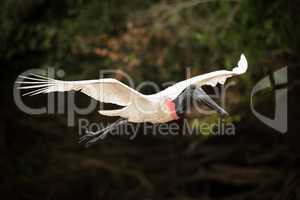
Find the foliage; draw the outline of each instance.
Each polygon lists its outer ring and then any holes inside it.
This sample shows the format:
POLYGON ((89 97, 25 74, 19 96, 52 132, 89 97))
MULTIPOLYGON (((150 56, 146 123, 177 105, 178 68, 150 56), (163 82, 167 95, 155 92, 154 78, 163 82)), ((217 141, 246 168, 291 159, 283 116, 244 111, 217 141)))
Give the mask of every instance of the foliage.
MULTIPOLYGON (((43 65, 57 65, 77 71, 69 65, 80 64, 79 60, 83 62, 95 62, 99 65, 106 64, 105 59, 95 59, 94 55, 95 49, 102 45, 96 40, 105 34, 107 38, 124 38, 132 36, 132 41, 127 41, 128 45, 136 45, 136 50, 124 48, 123 57, 135 57, 142 59, 137 65, 143 66, 143 64, 156 65, 169 71, 175 66, 199 68, 194 71, 207 70, 208 66, 225 63, 226 67, 231 67, 235 62, 234 58, 238 56, 240 52, 245 52, 252 63, 256 63, 265 54, 273 51, 292 52, 297 49, 299 31, 295 26, 299 21, 294 12, 290 12, 289 8, 296 9, 298 3, 286 2, 280 0, 272 2, 266 1, 243 1, 239 2, 233 1, 190 1, 169 3, 162 1, 157 3, 149 1, 142 4, 134 1, 126 6, 117 0, 111 1, 86 1, 82 0, 50 1, 45 0, 33 1, 1 1, 1 57, 7 61, 13 61, 18 57, 32 57, 24 63, 22 68, 28 68, 35 61, 43 65), (140 55, 134 55, 140 48, 144 48, 143 55, 157 52, 158 48, 162 48, 164 57, 160 59, 160 53, 148 60, 140 55), (147 37, 148 42, 131 42, 135 39, 133 34, 135 28, 145 32, 143 37, 147 37), (132 9, 136 12, 127 12, 132 9), (162 47, 154 47, 155 44, 162 47)), ((120 63, 124 68, 131 67, 132 63, 120 63)), ((178 70, 176 77, 182 72, 178 70)))
MULTIPOLYGON (((1 88, 2 96, 1 101, 0 142, 1 196, 10 199, 111 199, 131 199, 200 199, 295 199, 299 192, 299 138, 297 122, 294 128, 296 134, 290 133, 286 137, 262 128, 249 113, 249 94, 256 81, 278 68, 287 65, 294 69, 299 66, 300 22, 299 14, 300 1, 266 0, 131 0, 1 0, 0 4, 0 40, 1 88), (226 108, 240 110, 231 114, 227 121, 235 123, 239 132, 236 136, 228 137, 151 137, 140 134, 134 142, 120 137, 113 137, 90 149, 82 149, 76 142, 76 130, 66 127, 66 121, 63 115, 31 116, 20 112, 14 104, 12 96, 13 82, 20 73, 29 68, 57 67, 66 71, 66 79, 87 79, 98 78, 99 69, 120 69, 134 76, 137 82, 148 80, 163 83, 167 81, 178 81, 186 78, 186 68, 190 67, 192 75, 225 68, 232 69, 242 51, 249 61, 249 70, 245 75, 238 77, 239 84, 229 90, 226 108), (298 152, 294 151, 289 143, 293 143, 298 152)), ((274 105, 264 93, 258 102, 266 110, 274 105)), ((197 124, 218 122, 216 116, 199 119, 191 119, 197 124)), ((290 120, 299 120, 299 112, 292 108, 290 120)), ((289 96, 289 101, 298 107, 299 101, 289 96)), ((297 77, 298 73, 289 73, 289 82, 297 77)), ((42 101, 43 97, 28 100, 33 104, 42 101)), ((99 122, 99 115, 95 113, 95 118, 99 122)), ((117 75, 118 80, 124 78, 117 75)), ((210 135, 210 130, 204 133, 210 135)))
MULTIPOLYGON (((241 52, 245 53, 249 63, 249 72, 242 76, 243 84, 239 84, 240 90, 249 90, 256 81, 257 77, 261 77, 278 67, 279 58, 294 56, 298 50, 299 36, 299 20, 297 13, 298 3, 279 0, 273 2, 265 1, 233 1, 225 0, 215 1, 195 0, 170 2, 166 1, 133 1, 129 4, 125 4, 120 0, 106 1, 90 0, 75 0, 57 1, 42 0, 36 1, 28 0, 22 1, 12 0, 1 2, 1 10, 0 37, 1 43, 0 52, 2 65, 14 73, 4 77, 10 81, 19 73, 28 68, 45 67, 51 66, 64 69, 69 79, 95 78, 101 68, 120 69, 134 76, 137 82, 148 80, 160 83, 171 81, 178 81, 184 79, 187 73, 186 68, 190 68, 192 75, 199 74, 223 68, 231 69, 235 64, 241 52)), ((244 96, 240 99, 247 105, 249 99, 244 96)))

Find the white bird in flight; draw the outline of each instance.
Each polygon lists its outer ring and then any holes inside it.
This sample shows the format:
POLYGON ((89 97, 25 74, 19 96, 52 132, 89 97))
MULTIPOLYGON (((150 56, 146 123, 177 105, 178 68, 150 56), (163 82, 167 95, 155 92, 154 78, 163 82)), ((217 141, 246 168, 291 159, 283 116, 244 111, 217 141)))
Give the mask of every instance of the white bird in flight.
POLYGON ((184 117, 190 106, 188 102, 192 99, 205 105, 215 110, 222 115, 228 114, 224 109, 219 106, 202 90, 201 86, 207 85, 214 86, 218 84, 224 84, 227 78, 245 73, 248 66, 245 56, 241 54, 238 66, 232 69, 232 71, 225 70, 221 70, 199 75, 177 83, 155 94, 147 95, 141 93, 129 87, 123 83, 113 78, 107 78, 95 80, 69 81, 63 81, 37 75, 31 74, 34 77, 19 76, 22 80, 15 83, 24 84, 28 84, 17 89, 35 89, 23 95, 35 95, 43 93, 71 91, 79 91, 101 102, 116 104, 124 107, 120 109, 110 110, 99 110, 100 114, 108 116, 121 116, 119 120, 105 128, 96 132, 88 132, 79 141, 87 141, 87 145, 93 143, 102 138, 111 130, 122 124, 129 122, 137 123, 144 122, 150 122, 154 124, 169 122, 184 117))

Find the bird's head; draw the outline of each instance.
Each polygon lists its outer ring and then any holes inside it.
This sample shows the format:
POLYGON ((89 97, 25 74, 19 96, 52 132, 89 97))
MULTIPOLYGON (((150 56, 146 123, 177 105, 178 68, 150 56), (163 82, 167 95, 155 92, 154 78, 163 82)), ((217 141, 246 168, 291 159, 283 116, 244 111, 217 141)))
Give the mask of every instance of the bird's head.
POLYGON ((181 118, 181 117, 185 117, 191 110, 193 106, 193 95, 196 89, 196 87, 195 85, 191 85, 178 95, 173 101, 175 105, 175 108, 177 116, 181 118))
POLYGON ((199 105, 203 105, 218 112, 219 114, 224 115, 228 115, 228 114, 224 109, 217 105, 214 101, 210 96, 206 94, 202 88, 196 85, 191 85, 188 87, 176 97, 173 101, 175 105, 175 107, 176 113, 178 117, 185 117, 194 108, 196 104, 199 105))

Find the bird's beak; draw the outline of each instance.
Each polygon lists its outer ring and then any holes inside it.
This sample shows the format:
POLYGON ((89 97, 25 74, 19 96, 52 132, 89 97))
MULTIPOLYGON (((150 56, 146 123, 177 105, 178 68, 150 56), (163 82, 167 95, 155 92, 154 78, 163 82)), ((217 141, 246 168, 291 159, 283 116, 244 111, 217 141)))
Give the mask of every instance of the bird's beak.
POLYGON ((221 110, 223 111, 216 111, 219 112, 221 116, 229 116, 228 112, 223 109, 221 110))
POLYGON ((221 116, 225 116, 229 115, 226 111, 215 102, 209 95, 204 92, 204 90, 199 87, 195 89, 194 94, 194 98, 196 98, 198 102, 203 103, 210 108, 218 112, 221 116))

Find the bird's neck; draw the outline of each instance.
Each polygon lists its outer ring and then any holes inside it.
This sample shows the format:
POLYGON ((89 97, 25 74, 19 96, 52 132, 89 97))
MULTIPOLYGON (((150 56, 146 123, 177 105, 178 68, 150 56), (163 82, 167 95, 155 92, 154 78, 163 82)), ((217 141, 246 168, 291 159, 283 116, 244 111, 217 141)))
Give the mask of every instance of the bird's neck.
POLYGON ((179 119, 179 117, 176 112, 176 106, 173 100, 169 98, 166 100, 166 105, 173 119, 175 120, 179 119))

